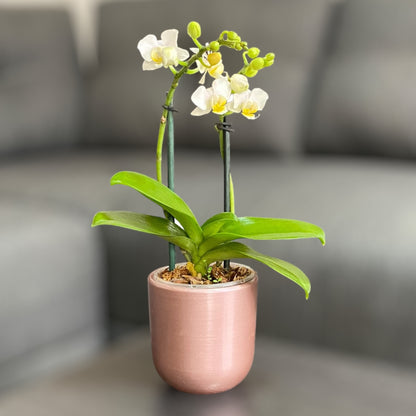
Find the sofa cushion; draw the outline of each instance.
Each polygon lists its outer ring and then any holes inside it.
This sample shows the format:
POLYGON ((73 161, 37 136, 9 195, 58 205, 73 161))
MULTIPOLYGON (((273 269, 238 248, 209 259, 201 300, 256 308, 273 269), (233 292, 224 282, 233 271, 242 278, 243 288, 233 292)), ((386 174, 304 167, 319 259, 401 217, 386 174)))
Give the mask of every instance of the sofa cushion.
POLYGON ((312 127, 306 146, 310 151, 381 155, 381 156, 416 157, 416 27, 415 23, 416 3, 411 0, 400 0, 393 2, 386 0, 350 0, 344 5, 338 26, 321 75, 322 83, 318 89, 317 98, 313 108, 312 127))
POLYGON ((81 79, 78 69, 69 19, 67 12, 55 10, 28 10, 0 8, 0 153, 9 154, 16 151, 65 146, 79 141, 82 109, 81 88, 81 79))
POLYGON ((0 390, 13 384, 56 369, 92 354, 104 341, 104 286, 105 282, 103 253, 101 243, 94 232, 84 225, 84 214, 60 205, 47 198, 29 198, 14 192, 2 192, 0 207, 0 262, 1 266, 0 281, 0 390))
MULTIPOLYGON (((233 149, 293 152, 298 151, 303 112, 303 102, 309 86, 311 72, 314 66, 329 13, 331 0, 321 0, 312 2, 305 0, 289 0, 253 2, 245 0, 235 3, 216 0, 208 2, 182 1, 176 2, 119 2, 101 7, 99 18, 99 69, 91 87, 89 140, 94 143, 116 143, 148 145, 154 146, 165 92, 169 87, 172 77, 170 71, 162 70, 150 73, 141 71, 142 58, 136 48, 138 40, 150 32, 159 36, 164 29, 175 27, 180 31, 179 44, 183 47, 193 46, 186 34, 186 25, 191 20, 198 20, 202 26, 202 41, 215 39, 223 29, 234 29, 252 45, 260 45, 263 54, 275 52, 278 58, 275 65, 262 71, 257 77, 251 80, 252 87, 260 87, 268 91, 270 99, 258 121, 249 121, 240 116, 229 117, 236 131, 233 142, 233 149), (268 13, 257 13, 258 8, 263 9, 268 13)), ((180 111, 175 120, 176 143, 189 146, 216 147, 218 142, 213 126, 219 119, 214 115, 199 117, 189 116, 194 106, 189 97, 197 87, 199 76, 182 78, 180 88, 175 97, 175 107, 180 111)), ((242 65, 240 56, 226 51, 223 57, 227 67, 237 72, 242 65)))

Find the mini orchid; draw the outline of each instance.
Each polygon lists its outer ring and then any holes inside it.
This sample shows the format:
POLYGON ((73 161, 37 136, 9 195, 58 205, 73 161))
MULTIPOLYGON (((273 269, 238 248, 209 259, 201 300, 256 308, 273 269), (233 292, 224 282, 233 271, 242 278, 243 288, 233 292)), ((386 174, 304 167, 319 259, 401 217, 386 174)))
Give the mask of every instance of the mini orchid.
MULTIPOLYGON (((212 77, 216 79, 220 77, 224 71, 224 65, 223 65, 221 53, 217 52, 213 52, 209 51, 211 52, 206 52, 202 55, 201 59, 196 61, 197 67, 202 76, 199 82, 201 84, 205 84, 206 75, 207 73, 212 77)), ((199 49, 195 48, 191 48, 192 53, 197 53, 199 49)))
POLYGON ((177 66, 180 61, 184 61, 190 56, 188 51, 177 46, 178 30, 176 29, 170 29, 163 32, 159 41, 154 34, 150 34, 141 39, 138 43, 137 47, 141 54, 144 60, 142 68, 145 70, 154 70, 163 67, 167 68, 170 66, 177 66))
POLYGON ((198 87, 191 97, 192 102, 197 106, 192 112, 191 114, 195 116, 199 116, 207 114, 211 111, 216 114, 222 115, 228 112, 228 104, 231 98, 231 86, 229 81, 225 78, 219 78, 214 80, 211 87, 207 89, 205 86, 198 87))
POLYGON ((218 283, 211 273, 211 264, 223 262, 223 267, 228 271, 231 258, 247 258, 259 261, 301 286, 308 298, 310 290, 310 283, 306 275, 295 266, 285 261, 262 254, 235 240, 245 239, 262 240, 276 240, 298 238, 318 238, 324 245, 325 235, 322 229, 312 224, 294 220, 254 217, 239 217, 235 216, 234 188, 230 170, 230 134, 233 130, 227 117, 233 113, 240 113, 249 120, 256 119, 268 99, 268 94, 260 88, 250 89, 248 78, 252 79, 257 73, 273 64, 275 56, 272 52, 260 57, 260 48, 251 47, 234 31, 224 30, 213 41, 202 44, 198 39, 203 35, 199 23, 189 22, 187 32, 197 48, 191 49, 192 55, 177 46, 178 33, 176 29, 164 30, 159 41, 152 33, 139 40, 137 47, 144 60, 142 67, 146 71, 166 67, 173 73, 173 80, 166 94, 159 126, 156 153, 156 179, 136 172, 125 171, 114 174, 111 184, 121 184, 131 187, 162 208, 166 217, 160 217, 125 211, 103 211, 96 214, 92 225, 111 225, 159 236, 169 242, 169 270, 174 271, 176 264, 176 246, 180 248, 188 263, 186 267, 192 277, 205 284, 218 283), (215 125, 219 138, 221 154, 223 159, 224 211, 208 219, 203 225, 199 225, 189 206, 174 191, 174 149, 173 98, 181 76, 202 73, 200 83, 204 83, 207 73, 214 79, 210 88, 201 85, 193 92, 191 99, 196 106, 191 114, 198 117, 213 112, 219 116, 219 122, 215 125), (223 46, 241 53, 243 67, 231 77, 225 70, 220 50, 223 46), (168 187, 163 185, 162 165, 163 143, 166 129, 168 137, 168 187))
POLYGON ((232 95, 232 101, 229 105, 230 111, 237 113, 241 113, 245 117, 252 120, 258 118, 257 112, 263 109, 269 97, 267 93, 263 90, 259 88, 255 88, 251 91, 247 90, 241 93, 235 94, 232 95))

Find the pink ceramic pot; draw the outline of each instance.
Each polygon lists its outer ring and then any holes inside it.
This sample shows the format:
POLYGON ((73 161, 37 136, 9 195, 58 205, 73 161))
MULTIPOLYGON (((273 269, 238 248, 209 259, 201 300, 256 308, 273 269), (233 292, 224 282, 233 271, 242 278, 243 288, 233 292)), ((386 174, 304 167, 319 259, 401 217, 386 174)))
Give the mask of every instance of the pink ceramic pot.
POLYGON ((148 278, 150 324, 153 360, 156 369, 161 377, 170 385, 178 390, 198 394, 207 394, 223 392, 237 386, 247 375, 254 359, 255 343, 258 277, 254 270, 246 279, 241 281, 214 285, 185 285, 163 281, 158 276, 166 267, 152 271, 148 278))

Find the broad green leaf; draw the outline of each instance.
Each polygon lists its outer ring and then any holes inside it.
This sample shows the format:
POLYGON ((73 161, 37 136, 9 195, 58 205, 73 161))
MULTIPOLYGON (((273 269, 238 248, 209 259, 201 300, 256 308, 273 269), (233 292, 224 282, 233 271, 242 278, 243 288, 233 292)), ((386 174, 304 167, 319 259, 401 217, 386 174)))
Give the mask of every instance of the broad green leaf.
POLYGON ((201 258, 200 263, 209 264, 216 261, 220 261, 232 258, 250 258, 263 263, 275 271, 288 278, 300 286, 305 292, 306 299, 307 297, 308 299, 311 288, 310 282, 306 275, 297 267, 292 264, 280 259, 264 255, 243 244, 235 242, 224 244, 208 252, 201 258))
POLYGON ((131 212, 121 211, 105 211, 103 212, 98 212, 94 217, 92 224, 92 226, 105 225, 110 225, 125 228, 158 236, 174 244, 190 253, 191 253, 195 250, 195 246, 183 230, 172 222, 164 218, 131 212))
POLYGON ((321 228, 313 224, 307 222, 289 219, 264 218, 258 217, 239 217, 235 223, 229 222, 224 225, 220 232, 225 234, 229 233, 234 234, 240 238, 246 238, 260 240, 276 240, 289 239, 312 238, 318 238, 325 245, 325 233, 321 228))
POLYGON ((136 172, 123 171, 115 174, 111 180, 111 184, 122 184, 130 187, 141 193, 144 196, 157 204, 179 221, 190 238, 197 244, 203 239, 202 231, 193 213, 189 207, 177 194, 161 183, 152 178, 136 172))
POLYGON ((223 212, 218 214, 217 214, 207 220, 201 227, 205 238, 212 236, 219 232, 224 225, 230 222, 237 222, 237 217, 234 213, 228 212, 223 212))
POLYGON ((201 244, 199 251, 201 254, 214 248, 220 244, 238 239, 267 240, 280 240, 310 238, 318 238, 325 245, 325 233, 321 228, 313 224, 296 220, 253 217, 235 217, 234 221, 230 216, 222 218, 214 216, 209 224, 209 230, 215 230, 208 236, 203 225, 204 236, 208 238, 201 244))

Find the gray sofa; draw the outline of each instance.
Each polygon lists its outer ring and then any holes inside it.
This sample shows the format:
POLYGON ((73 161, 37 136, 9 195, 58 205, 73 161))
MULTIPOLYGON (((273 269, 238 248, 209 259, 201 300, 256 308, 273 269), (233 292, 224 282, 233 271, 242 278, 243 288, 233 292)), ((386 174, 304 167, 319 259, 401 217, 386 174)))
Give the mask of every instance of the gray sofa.
MULTIPOLYGON (((311 298, 306 302, 301 289, 256 263, 260 275, 258 333, 411 366, 416 366, 416 262, 414 254, 416 239, 416 197, 413 190, 416 179, 416 30, 412 17, 416 14, 416 2, 409 0, 296 0, 228 2, 120 2, 105 4, 98 11, 98 65, 87 71, 77 63, 69 18, 63 10, 0 10, 0 390, 91 355, 111 338, 147 322, 147 273, 167 262, 167 245, 157 239, 131 231, 107 227, 89 228, 94 212, 105 209, 120 209, 157 214, 159 210, 129 188, 109 186, 110 175, 120 170, 134 170, 154 176, 155 142, 163 95, 171 80, 168 70, 143 73, 136 43, 144 35, 175 27, 181 31, 180 45, 188 45, 186 23, 197 19, 203 27, 203 39, 211 40, 223 28, 234 29, 252 44, 277 53, 277 64, 264 71, 252 82, 268 91, 271 99, 256 123, 233 117, 232 164, 238 214, 294 218, 313 222, 325 228, 328 243, 324 249, 314 240, 252 244, 263 251, 294 262, 308 273, 312 283, 311 298)), ((197 119, 188 115, 193 107, 189 99, 198 79, 185 79, 176 96, 176 190, 192 207, 200 221, 221 210, 221 162, 212 115, 197 119)))

